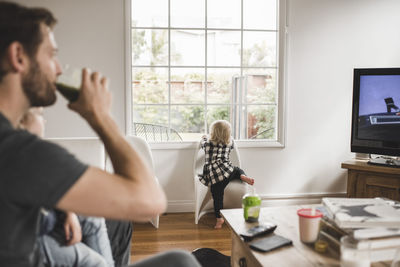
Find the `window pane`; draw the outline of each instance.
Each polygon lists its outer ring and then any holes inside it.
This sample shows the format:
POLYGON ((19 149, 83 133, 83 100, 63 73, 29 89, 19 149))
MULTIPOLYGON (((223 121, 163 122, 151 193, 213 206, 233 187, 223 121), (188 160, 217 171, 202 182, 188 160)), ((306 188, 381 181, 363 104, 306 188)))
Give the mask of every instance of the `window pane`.
POLYGON ((168 78, 168 68, 133 68, 132 72, 132 76, 133 104, 168 104, 168 88, 167 84, 168 78))
POLYGON ((162 65, 167 65, 168 61, 168 30, 148 30, 132 29, 132 63, 135 65, 149 65, 153 66, 162 65))
POLYGON ((276 37, 277 33, 265 32, 243 32, 243 66, 262 67, 276 67, 276 37))
POLYGON ((205 4, 204 0, 170 0, 171 6, 171 27, 190 28, 205 28, 205 4))
POLYGON ((266 69, 247 69, 243 72, 244 74, 244 83, 243 83, 247 98, 247 103, 269 104, 277 102, 276 93, 276 70, 266 69))
POLYGON ((207 99, 208 103, 224 104, 228 104, 232 101, 231 97, 232 87, 232 81, 234 76, 239 76, 240 72, 240 69, 226 68, 228 69, 218 68, 208 68, 207 79, 208 79, 207 92, 207 99))
POLYGON ((159 125, 168 126, 168 106, 166 105, 146 105, 148 106, 140 105, 136 105, 134 106, 133 107, 133 122, 153 124, 159 125))
POLYGON ((180 66, 184 65, 189 66, 204 66, 205 56, 205 31, 201 30, 176 30, 171 32, 171 65, 176 65, 180 66))
POLYGON ((240 66, 240 59, 241 39, 241 35, 240 31, 208 31, 207 40, 207 66, 240 66))
POLYGON ((168 27, 168 1, 164 0, 132 0, 132 26, 141 27, 168 27))
POLYGON ((134 106, 133 122, 132 127, 132 134, 142 137, 148 141, 154 142, 177 141, 181 141, 182 139, 180 135, 173 129, 168 126, 168 105, 153 105, 151 106, 134 106))
POLYGON ((212 122, 216 121, 217 120, 226 120, 230 122, 231 115, 231 109, 229 105, 209 105, 207 108, 207 119, 208 131, 209 133, 209 128, 212 122))
POLYGON ((171 127, 178 131, 181 136, 183 140, 199 140, 201 136, 204 132, 204 105, 171 105, 171 127))
POLYGON ((171 68, 171 103, 177 104, 194 103, 201 104, 199 103, 204 103, 204 94, 205 90, 204 86, 205 80, 205 68, 171 68))
POLYGON ((276 14, 277 10, 277 0, 243 0, 243 25, 244 29, 256 29, 273 30, 277 30, 277 22, 276 24, 277 16, 276 14))
POLYGON ((262 105, 249 105, 246 112, 247 122, 247 133, 248 139, 267 139, 276 140, 276 110, 277 112, 276 106, 262 105))
POLYGON ((241 0, 213 0, 207 2, 207 28, 225 28, 229 29, 231 28, 240 29, 241 25, 241 0))

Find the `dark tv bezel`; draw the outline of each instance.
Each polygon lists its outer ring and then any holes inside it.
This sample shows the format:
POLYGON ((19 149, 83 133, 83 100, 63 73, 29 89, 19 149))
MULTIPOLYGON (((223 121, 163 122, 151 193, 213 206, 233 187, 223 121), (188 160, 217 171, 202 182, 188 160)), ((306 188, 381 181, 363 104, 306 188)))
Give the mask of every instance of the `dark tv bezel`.
POLYGON ((351 152, 383 155, 392 156, 400 156, 400 142, 389 142, 358 139, 357 136, 359 109, 360 83, 360 76, 365 75, 400 75, 400 68, 354 68, 353 85, 353 95, 352 118, 351 141, 351 152))

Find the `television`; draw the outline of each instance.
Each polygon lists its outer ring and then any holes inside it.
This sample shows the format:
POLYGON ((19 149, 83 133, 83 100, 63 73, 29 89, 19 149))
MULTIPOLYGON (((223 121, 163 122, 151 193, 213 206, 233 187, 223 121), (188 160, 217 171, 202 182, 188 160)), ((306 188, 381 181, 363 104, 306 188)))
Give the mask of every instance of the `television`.
POLYGON ((369 164, 373 164, 394 167, 400 167, 400 161, 398 157, 400 156, 400 68, 364 68, 362 69, 354 69, 353 92, 352 122, 351 145, 351 151, 358 153, 374 154, 379 156, 374 157, 370 157, 369 164))

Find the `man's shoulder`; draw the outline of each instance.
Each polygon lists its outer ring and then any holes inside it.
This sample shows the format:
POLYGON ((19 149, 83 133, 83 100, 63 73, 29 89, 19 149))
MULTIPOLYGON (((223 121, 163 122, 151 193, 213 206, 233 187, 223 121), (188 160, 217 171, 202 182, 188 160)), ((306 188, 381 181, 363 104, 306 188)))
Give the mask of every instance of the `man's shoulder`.
POLYGON ((23 130, 15 129, 10 125, 8 125, 2 121, 1 122, 1 117, 0 119, 0 148, 1 150, 6 149, 11 147, 15 148, 15 146, 22 145, 23 145, 30 141, 34 141, 36 139, 35 136, 23 130))
POLYGON ((28 131, 11 128, 4 128, 0 126, 0 154, 7 156, 3 157, 0 156, 0 163, 9 163, 14 166, 14 161, 23 162, 29 165, 29 161, 35 159, 34 161, 37 162, 41 159, 45 161, 53 161, 60 157, 65 158, 65 157, 72 158, 74 157, 66 150, 62 147, 54 143, 42 139, 28 132, 28 131), (27 161, 22 160, 27 158, 31 159, 27 161))
POLYGON ((41 139, 25 130, 15 129, 11 127, 1 127, 4 126, 0 124, 0 150, 16 149, 21 148, 21 149, 26 148, 30 148, 33 144, 38 145, 53 146, 51 143, 41 139))

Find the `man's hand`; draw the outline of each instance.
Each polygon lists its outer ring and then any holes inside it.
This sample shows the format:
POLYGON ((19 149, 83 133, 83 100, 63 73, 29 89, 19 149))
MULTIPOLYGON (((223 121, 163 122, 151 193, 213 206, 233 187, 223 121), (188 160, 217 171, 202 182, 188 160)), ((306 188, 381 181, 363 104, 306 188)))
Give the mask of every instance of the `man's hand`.
POLYGON ((66 218, 64 224, 65 236, 67 245, 73 245, 82 241, 82 232, 81 228, 80 223, 76 214, 72 212, 66 212, 66 218))
POLYGON ((100 73, 96 72, 90 73, 89 69, 82 69, 82 84, 80 90, 79 98, 76 101, 69 104, 68 107, 78 113, 89 122, 92 126, 100 120, 101 121, 104 115, 109 115, 111 107, 111 94, 108 90, 108 83, 107 78, 103 77, 100 73))

